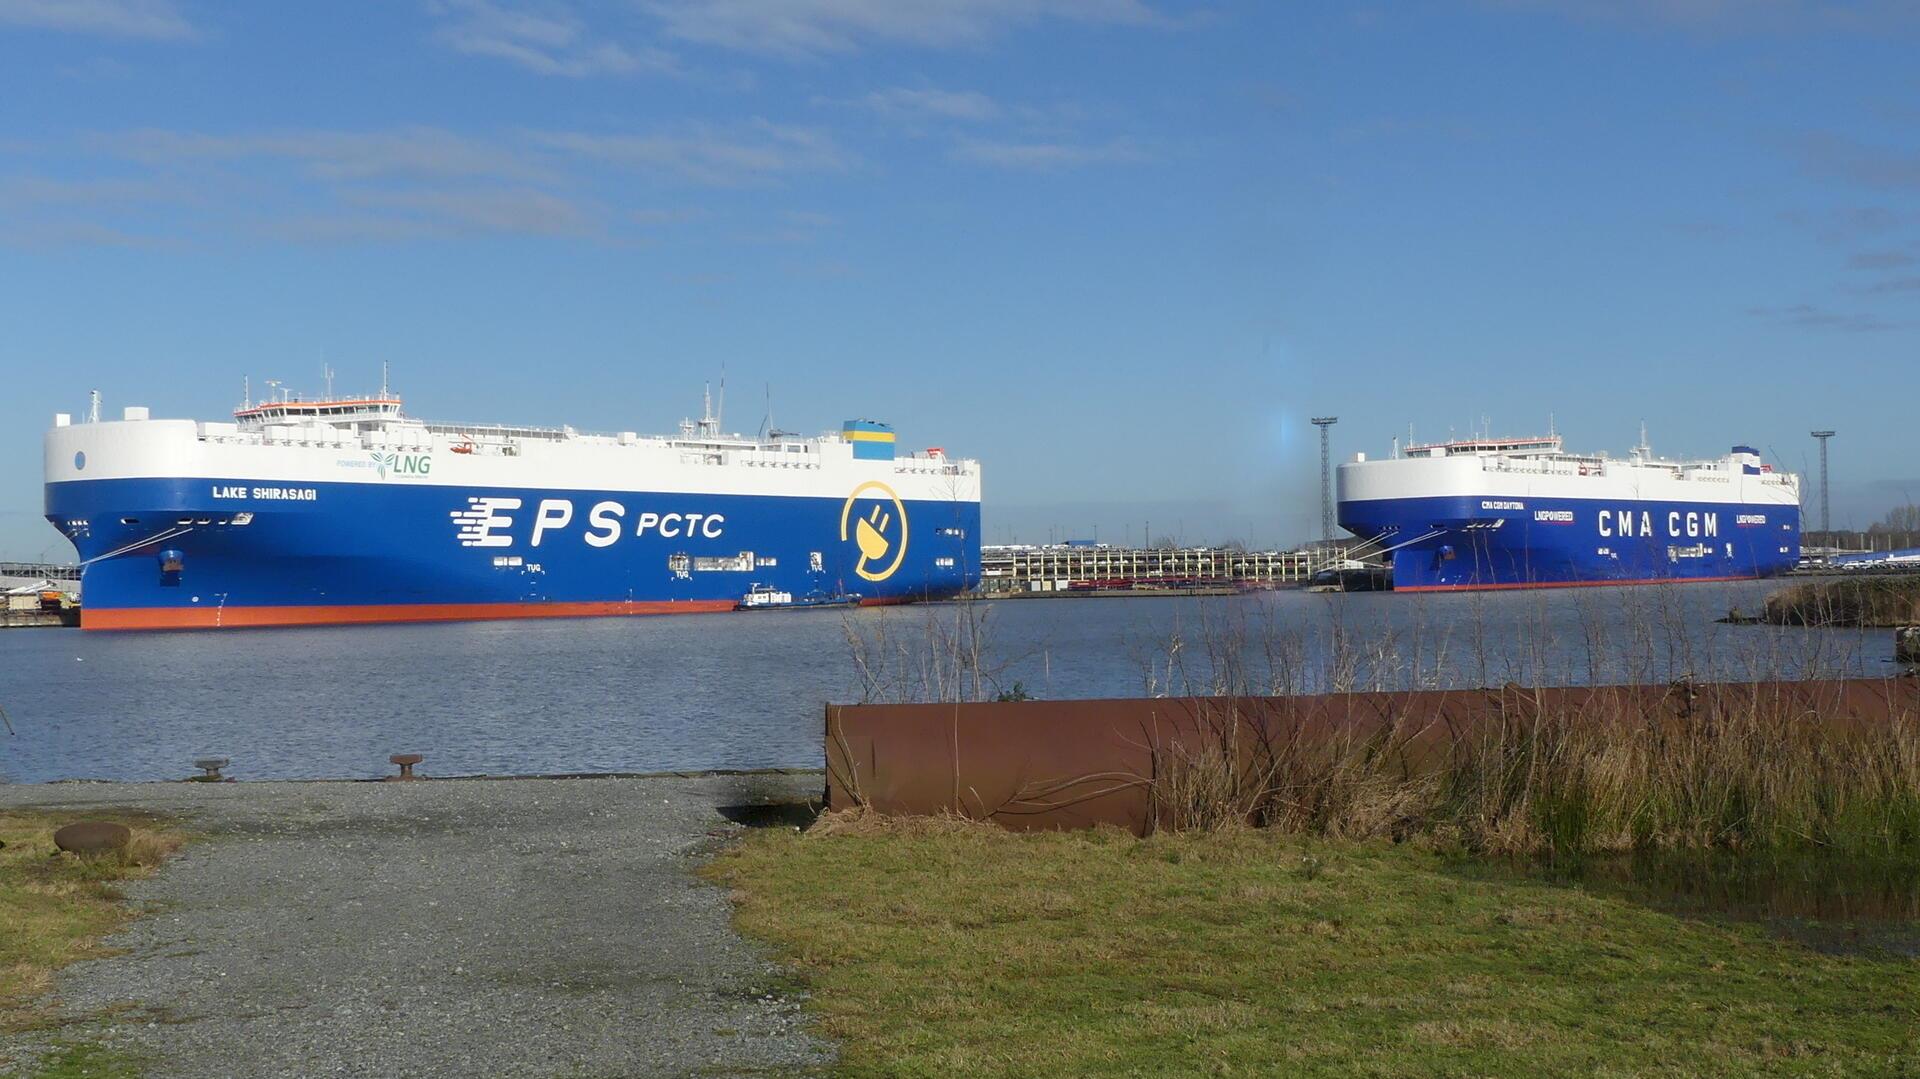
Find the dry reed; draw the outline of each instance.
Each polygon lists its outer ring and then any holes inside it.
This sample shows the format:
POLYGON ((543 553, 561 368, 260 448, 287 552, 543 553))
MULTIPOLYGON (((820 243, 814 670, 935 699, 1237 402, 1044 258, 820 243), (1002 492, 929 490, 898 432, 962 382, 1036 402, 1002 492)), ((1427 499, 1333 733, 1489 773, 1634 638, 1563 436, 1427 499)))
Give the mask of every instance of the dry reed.
MULTIPOLYGON (((1498 634, 1481 595, 1446 608, 1395 601, 1395 622, 1354 625, 1355 607, 1334 596, 1320 624, 1282 624, 1277 606, 1199 605, 1197 618, 1133 647, 1146 695, 1216 698, 1192 735, 1151 745, 1151 826, 1173 831, 1247 825, 1339 837, 1416 840, 1487 853, 1568 856, 1651 848, 1826 849, 1865 855, 1920 858, 1920 717, 1903 712, 1875 725, 1837 722, 1758 685, 1857 674, 1864 666, 1859 638, 1762 627, 1711 627, 1679 588, 1651 587, 1573 599, 1572 623, 1546 594, 1528 598, 1516 633, 1498 634), (1756 684, 1736 705, 1678 719, 1651 714, 1637 695, 1596 694, 1579 707, 1505 710, 1496 721, 1444 732, 1413 730, 1406 721, 1308 730, 1269 730, 1231 702, 1242 697, 1433 688, 1460 684, 1463 671, 1480 685, 1540 686, 1721 681, 1756 684)), ((848 639, 865 701, 963 701, 989 699, 1020 662, 996 658, 985 604, 967 604, 909 625, 849 622, 848 639)))
POLYGON ((1920 717, 1901 711, 1882 724, 1839 722, 1800 710, 1788 697, 1757 690, 1707 716, 1657 717, 1638 711, 1639 696, 1600 694, 1580 707, 1510 710, 1454 731, 1413 730, 1394 718, 1376 726, 1264 729, 1229 706, 1201 717, 1198 735, 1156 745, 1150 785, 1154 827, 1175 830, 1246 824, 1331 837, 1415 840, 1489 854, 1568 857, 1659 848, 1758 850, 1820 849, 1877 858, 1920 858, 1920 717))

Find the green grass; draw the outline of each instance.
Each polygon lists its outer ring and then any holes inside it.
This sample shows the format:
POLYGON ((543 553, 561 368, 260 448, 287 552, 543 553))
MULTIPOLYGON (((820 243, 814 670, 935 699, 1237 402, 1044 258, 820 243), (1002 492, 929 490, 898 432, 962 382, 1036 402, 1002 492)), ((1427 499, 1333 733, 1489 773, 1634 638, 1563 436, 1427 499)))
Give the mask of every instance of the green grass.
POLYGON ((65 1046, 40 1062, 35 1071, 29 1073, 29 1079, 139 1079, 142 1073, 140 1061, 135 1057, 99 1046, 87 1044, 75 1044, 65 1046))
MULTIPOLYGON (((145 816, 108 812, 82 815, 0 811, 0 952, 0 1064, 5 1064, 6 1033, 62 1025, 47 995, 57 969, 76 960, 107 954, 99 942, 131 917, 119 887, 121 882, 147 875, 181 843, 184 837, 164 822, 145 816), (58 853, 51 836, 60 827, 79 819, 115 820, 134 829, 134 840, 123 853, 86 859, 58 853)), ((139 1073, 132 1059, 94 1044, 68 1043, 27 1074, 52 1079, 85 1076, 115 1079, 139 1073)))
POLYGON ((843 1049, 842 1072, 855 1076, 1046 1075, 1835 1075, 1920 1074, 1920 961, 1818 954, 1750 925, 1681 919, 1621 900, 1542 882, 1451 872, 1443 856, 1420 848, 1243 830, 1133 837, 1114 832, 1023 835, 956 821, 891 822, 831 817, 810 833, 759 832, 715 860, 708 875, 734 888, 739 928, 772 944, 809 983, 810 1008, 843 1049))

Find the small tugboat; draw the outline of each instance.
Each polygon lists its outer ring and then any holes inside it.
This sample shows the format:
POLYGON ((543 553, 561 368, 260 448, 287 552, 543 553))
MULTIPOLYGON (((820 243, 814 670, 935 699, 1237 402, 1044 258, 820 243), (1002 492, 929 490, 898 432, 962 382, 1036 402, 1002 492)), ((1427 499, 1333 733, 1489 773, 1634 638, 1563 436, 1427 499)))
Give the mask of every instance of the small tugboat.
POLYGON ((1312 575, 1306 589, 1310 592, 1356 592, 1387 591, 1392 589, 1391 571, 1386 567, 1369 565, 1356 561, 1349 560, 1338 565, 1322 569, 1312 575))
POLYGON ((754 584, 735 606, 735 610, 779 610, 818 607, 855 605, 860 601, 857 595, 832 595, 822 592, 816 592, 797 598, 790 592, 770 585, 754 584))

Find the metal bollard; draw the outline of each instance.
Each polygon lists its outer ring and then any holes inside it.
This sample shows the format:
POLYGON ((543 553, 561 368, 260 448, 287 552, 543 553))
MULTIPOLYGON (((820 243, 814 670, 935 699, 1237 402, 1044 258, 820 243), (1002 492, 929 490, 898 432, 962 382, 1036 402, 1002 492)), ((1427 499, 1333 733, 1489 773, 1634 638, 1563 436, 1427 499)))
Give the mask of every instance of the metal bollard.
POLYGON ((400 775, 385 777, 389 781, 406 781, 421 778, 413 774, 413 767, 421 763, 424 759, 423 755, 415 753, 409 754, 393 754, 388 760, 400 768, 400 775))
POLYGON ((209 758, 194 759, 193 765, 202 770, 203 774, 193 779, 197 782, 224 782, 224 778, 220 771, 231 763, 229 758, 209 758))

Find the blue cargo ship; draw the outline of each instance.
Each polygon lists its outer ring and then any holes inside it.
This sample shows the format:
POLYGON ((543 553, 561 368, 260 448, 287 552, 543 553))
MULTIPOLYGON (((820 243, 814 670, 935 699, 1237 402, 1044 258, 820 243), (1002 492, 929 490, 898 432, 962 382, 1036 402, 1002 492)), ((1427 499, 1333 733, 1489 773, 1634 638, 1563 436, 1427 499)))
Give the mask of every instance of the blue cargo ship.
POLYGON ((1686 461, 1661 460, 1643 443, 1625 458, 1567 453, 1560 438, 1482 439, 1414 446, 1380 461, 1358 457, 1337 471, 1339 524, 1365 541, 1360 552, 1390 557, 1394 591, 1432 591, 1741 580, 1776 575, 1794 567, 1801 551, 1798 477, 1772 469, 1751 446, 1735 446, 1722 458, 1686 461))
POLYGON ((363 398, 248 402, 228 422, 152 419, 144 408, 127 408, 121 420, 80 422, 59 415, 45 441, 45 514, 76 545, 83 568, 84 629, 158 629, 730 611, 769 591, 867 605, 950 597, 976 586, 980 572, 980 467, 936 448, 903 454, 887 424, 858 419, 817 438, 724 436, 710 410, 672 436, 588 435, 570 429, 426 423, 404 415, 400 399, 384 393, 363 398))

